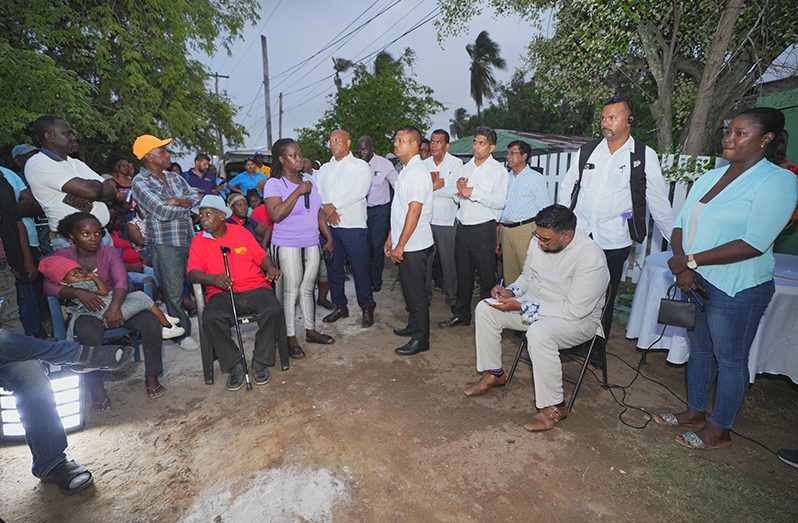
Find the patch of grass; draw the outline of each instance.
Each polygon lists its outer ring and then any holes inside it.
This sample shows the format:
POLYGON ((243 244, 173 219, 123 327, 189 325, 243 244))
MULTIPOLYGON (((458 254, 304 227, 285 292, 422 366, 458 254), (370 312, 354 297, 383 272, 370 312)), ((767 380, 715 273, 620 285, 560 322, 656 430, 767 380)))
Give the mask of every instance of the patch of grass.
POLYGON ((614 435, 637 463, 637 470, 631 474, 629 487, 615 491, 621 497, 632 497, 652 507, 668 507, 662 514, 665 520, 676 518, 686 521, 731 521, 794 522, 798 511, 798 499, 793 493, 794 485, 786 485, 783 479, 771 475, 769 481, 762 481, 750 472, 749 467, 760 466, 754 458, 735 463, 716 462, 693 451, 681 448, 674 443, 653 444, 615 430, 614 435))

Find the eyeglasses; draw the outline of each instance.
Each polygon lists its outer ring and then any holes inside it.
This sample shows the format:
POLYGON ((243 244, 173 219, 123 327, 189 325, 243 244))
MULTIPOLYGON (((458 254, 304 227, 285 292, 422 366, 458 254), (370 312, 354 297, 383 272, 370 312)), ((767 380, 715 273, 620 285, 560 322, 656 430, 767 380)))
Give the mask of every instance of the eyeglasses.
POLYGON ((559 233, 549 238, 544 238, 540 236, 536 233, 533 233, 533 237, 543 245, 546 246, 555 238, 556 238, 561 235, 559 233))

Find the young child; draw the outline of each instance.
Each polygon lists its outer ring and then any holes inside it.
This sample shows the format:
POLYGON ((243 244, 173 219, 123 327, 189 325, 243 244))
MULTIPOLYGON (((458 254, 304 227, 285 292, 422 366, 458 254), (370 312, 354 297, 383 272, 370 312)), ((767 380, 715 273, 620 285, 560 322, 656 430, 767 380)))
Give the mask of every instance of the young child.
MULTIPOLYGON (((101 319, 111 302, 112 297, 105 285, 96 273, 87 273, 77 262, 65 257, 56 255, 44 258, 39 262, 39 271, 51 280, 72 288, 88 290, 95 293, 102 298, 105 305, 100 311, 91 311, 78 301, 70 310, 72 316, 69 327, 69 334, 73 331, 74 319, 81 315, 90 315, 101 319)), ((186 330, 178 325, 179 319, 166 316, 148 295, 141 291, 135 291, 127 294, 120 308, 123 319, 127 320, 139 312, 149 310, 154 314, 163 327, 162 334, 162 339, 169 339, 181 336, 186 330)))

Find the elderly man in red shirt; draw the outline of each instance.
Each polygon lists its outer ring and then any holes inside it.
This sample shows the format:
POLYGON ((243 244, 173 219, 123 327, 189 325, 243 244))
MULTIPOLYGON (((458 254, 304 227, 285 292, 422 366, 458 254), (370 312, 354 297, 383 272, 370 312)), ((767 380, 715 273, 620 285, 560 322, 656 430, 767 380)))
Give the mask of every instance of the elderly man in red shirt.
POLYGON ((238 225, 224 222, 232 213, 220 196, 206 195, 198 206, 200 223, 203 230, 195 236, 190 246, 187 270, 189 281, 205 285, 207 301, 203 316, 203 332, 211 344, 219 361, 222 372, 228 372, 227 388, 234 391, 242 388, 244 377, 239 352, 230 335, 230 330, 234 323, 230 290, 235 297, 235 303, 238 314, 254 314, 259 327, 256 336, 252 362, 253 380, 257 386, 266 384, 270 377, 268 367, 275 365, 276 353, 276 344, 281 344, 281 354, 288 354, 286 330, 282 309, 273 292, 271 283, 282 277, 280 271, 273 266, 267 253, 258 243, 249 231, 238 225), (226 276, 222 246, 230 249, 228 256, 230 276, 226 276))

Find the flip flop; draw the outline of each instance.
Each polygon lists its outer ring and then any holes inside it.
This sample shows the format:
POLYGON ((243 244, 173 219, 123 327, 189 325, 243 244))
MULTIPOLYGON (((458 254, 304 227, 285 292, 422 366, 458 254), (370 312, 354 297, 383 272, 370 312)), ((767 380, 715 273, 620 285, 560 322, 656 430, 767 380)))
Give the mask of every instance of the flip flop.
POLYGON ((679 423, 675 414, 673 413, 665 413, 652 416, 654 420, 658 425, 673 428, 679 427, 700 430, 706 425, 706 421, 698 423, 679 423))
POLYGON ((106 397, 103 401, 99 402, 100 401, 92 401, 91 406, 91 411, 94 413, 100 413, 105 412, 111 409, 111 401, 109 397, 106 397))
POLYGON ((291 346, 293 347, 289 347, 289 352, 290 358, 297 359, 302 359, 306 357, 305 353, 300 346, 291 346))
POLYGON ((306 342, 310 343, 328 345, 335 343, 335 339, 331 336, 324 334, 319 333, 317 336, 309 337, 306 336, 306 342))
POLYGON ((123 345, 105 345, 93 346, 83 345, 79 356, 77 360, 68 365, 72 371, 79 374, 100 371, 110 371, 118 369, 129 360, 133 352, 132 347, 123 345))
POLYGON ((55 483, 63 494, 70 495, 78 493, 90 487, 93 483, 93 477, 90 471, 83 466, 73 460, 65 460, 58 465, 40 481, 47 483, 55 483))
POLYGON ((159 398, 164 395, 166 390, 164 386, 159 383, 157 386, 153 387, 146 386, 146 391, 150 400, 154 400, 159 398))
POLYGON ((683 447, 694 450, 711 450, 725 448, 731 446, 731 440, 726 440, 722 441, 715 445, 709 446, 694 432, 686 432, 675 438, 676 442, 683 447))

